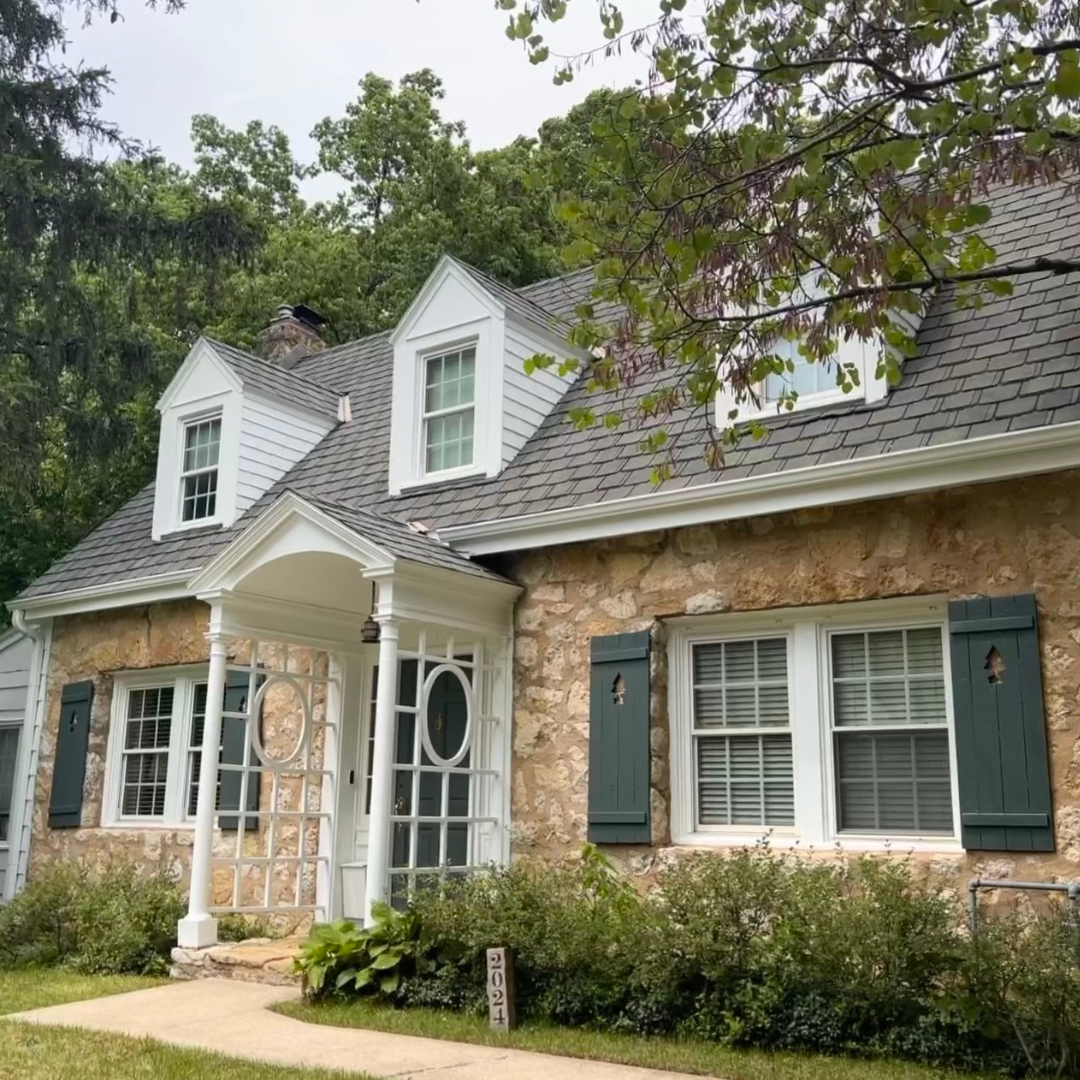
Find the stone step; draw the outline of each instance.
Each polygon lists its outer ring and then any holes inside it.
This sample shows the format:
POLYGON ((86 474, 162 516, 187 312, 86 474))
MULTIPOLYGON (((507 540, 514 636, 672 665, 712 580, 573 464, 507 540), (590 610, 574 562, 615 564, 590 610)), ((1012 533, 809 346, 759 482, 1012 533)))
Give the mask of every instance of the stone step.
POLYGON ((256 938, 234 943, 223 943, 202 948, 172 948, 171 978, 186 980, 208 978, 224 978, 271 985, 300 985, 301 976, 293 970, 293 959, 298 953, 303 939, 299 936, 279 939, 256 938))

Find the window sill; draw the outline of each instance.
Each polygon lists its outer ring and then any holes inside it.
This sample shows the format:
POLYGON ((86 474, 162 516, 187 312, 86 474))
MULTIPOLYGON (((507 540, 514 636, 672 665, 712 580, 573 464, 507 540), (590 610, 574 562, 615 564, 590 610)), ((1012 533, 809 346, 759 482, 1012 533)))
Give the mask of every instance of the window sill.
POLYGON ((864 391, 860 386, 849 393, 839 392, 831 392, 802 396, 790 409, 786 407, 780 408, 775 401, 759 409, 747 409, 744 413, 741 409, 738 416, 732 423, 738 424, 750 422, 782 419, 813 410, 844 404, 865 404, 867 399, 864 391))
POLYGON ((680 847, 734 849, 766 845, 774 850, 839 851, 854 853, 894 853, 964 854, 965 850, 958 839, 945 837, 929 839, 920 837, 879 837, 851 836, 835 837, 813 845, 792 834, 776 832, 757 834, 715 833, 692 833, 684 835, 672 835, 672 845, 680 847))
POLYGON ((473 478, 482 478, 486 476, 485 470, 481 467, 470 466, 466 469, 454 469, 428 475, 402 482, 400 489, 402 493, 420 488, 436 487, 457 480, 473 478))
POLYGON ((116 819, 106 822, 102 822, 99 828, 107 830, 136 830, 173 831, 194 831, 194 822, 165 822, 155 819, 116 819))

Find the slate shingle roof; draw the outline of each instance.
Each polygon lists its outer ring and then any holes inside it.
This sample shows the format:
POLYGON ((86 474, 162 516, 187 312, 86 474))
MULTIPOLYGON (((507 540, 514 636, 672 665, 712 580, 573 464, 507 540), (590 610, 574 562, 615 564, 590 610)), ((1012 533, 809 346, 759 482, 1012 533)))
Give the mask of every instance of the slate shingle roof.
POLYGON ((214 350, 236 373, 243 383, 261 389, 266 393, 285 401, 328 415, 337 420, 341 393, 318 381, 211 338, 206 338, 214 350))
MULTIPOLYGON (((294 370, 300 377, 350 393, 354 420, 337 426, 226 534, 220 529, 151 541, 152 490, 145 490, 33 584, 23 595, 30 597, 201 566, 284 489, 352 507, 363 507, 400 522, 420 520, 435 528, 613 500, 652 492, 651 459, 638 448, 641 431, 630 423, 613 432, 598 427, 578 432, 567 421, 568 410, 585 402, 602 409, 604 401, 589 397, 582 382, 575 384, 498 478, 447 483, 393 497, 387 494, 392 350, 385 332, 307 357, 294 370)), ((667 487, 699 485, 854 459, 1080 419, 1080 272, 1057 277, 1046 273, 1018 280, 1011 296, 988 299, 981 309, 958 309, 947 291, 936 297, 918 332, 919 354, 904 363, 901 383, 879 404, 851 403, 793 413, 769 421, 769 436, 760 443, 745 441, 729 454, 719 477, 701 456, 710 418, 702 412, 678 414, 665 423, 675 442, 676 477, 667 487)), ((1047 255, 1080 259, 1080 201, 1071 187, 1001 190, 993 200, 994 217, 984 233, 1003 259, 1047 255)), ((515 291, 559 320, 573 321, 575 306, 589 299, 592 272, 581 271, 515 291)), ((629 407, 661 377, 653 375, 621 394, 620 405, 629 407)))
POLYGON ((301 496, 339 522, 396 557, 423 565, 444 567, 491 580, 508 580, 497 573, 470 560, 463 554, 453 551, 430 536, 415 531, 406 524, 370 510, 347 506, 330 500, 308 496, 301 496))

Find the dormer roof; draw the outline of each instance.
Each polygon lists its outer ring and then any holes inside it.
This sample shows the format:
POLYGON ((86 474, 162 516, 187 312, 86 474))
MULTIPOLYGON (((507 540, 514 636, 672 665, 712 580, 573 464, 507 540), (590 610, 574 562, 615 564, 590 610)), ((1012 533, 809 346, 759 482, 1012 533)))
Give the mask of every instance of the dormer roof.
POLYGON ((205 336, 203 340, 237 377, 244 387, 257 393, 337 419, 341 411, 341 402, 346 394, 325 384, 235 347, 205 336))

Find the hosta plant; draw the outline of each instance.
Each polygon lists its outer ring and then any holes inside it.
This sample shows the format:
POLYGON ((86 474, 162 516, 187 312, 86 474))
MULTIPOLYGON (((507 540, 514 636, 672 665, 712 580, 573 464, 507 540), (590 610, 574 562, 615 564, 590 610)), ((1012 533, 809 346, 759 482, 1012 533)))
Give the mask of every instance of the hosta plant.
POLYGON ((419 920, 411 910, 400 914, 384 904, 374 908, 372 926, 360 928, 348 920, 328 924, 316 924, 307 938, 296 961, 296 969, 303 974, 307 994, 314 998, 334 995, 369 994, 393 997, 404 980, 410 977, 423 964, 419 940, 419 920))

